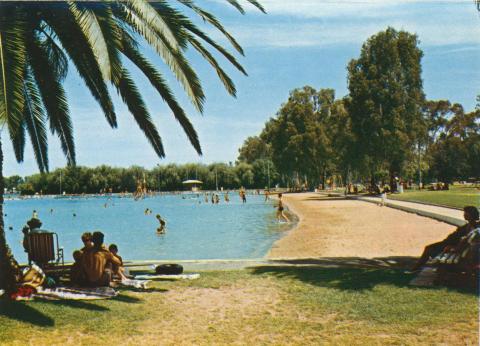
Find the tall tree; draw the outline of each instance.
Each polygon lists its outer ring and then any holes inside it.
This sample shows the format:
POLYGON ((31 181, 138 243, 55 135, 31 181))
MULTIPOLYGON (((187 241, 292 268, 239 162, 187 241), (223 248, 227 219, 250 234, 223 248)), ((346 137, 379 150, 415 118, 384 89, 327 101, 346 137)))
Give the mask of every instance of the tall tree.
MULTIPOLYGON (((45 2, 0 2, 0 120, 8 129, 17 160, 22 162, 27 132, 30 137, 40 172, 48 171, 46 124, 48 120, 51 131, 58 136, 69 165, 75 165, 76 157, 68 101, 62 84, 70 61, 75 68, 93 97, 99 104, 110 126, 117 127, 116 113, 107 86, 109 82, 116 90, 159 157, 165 157, 163 144, 139 91, 124 62, 128 60, 142 72, 170 108, 197 152, 202 154, 198 137, 184 110, 177 101, 164 75, 143 56, 139 41, 144 40, 156 51, 182 86, 196 109, 201 112, 203 108, 204 93, 198 77, 185 56, 187 48, 194 48, 212 67, 229 94, 235 95, 236 91, 233 82, 220 66, 210 50, 217 52, 242 73, 247 74, 235 57, 198 27, 178 7, 184 6, 223 33, 237 51, 243 55, 241 47, 214 16, 189 0, 150 2, 146 0, 126 1, 80 2, 67 1, 45 2)), ((0 178, 0 288, 12 289, 13 273, 10 265, 11 257, 5 238, 3 223, 3 178, 0 178)), ((243 13, 243 7, 236 1, 226 0, 243 13)), ((262 6, 255 0, 247 1, 263 11, 262 6)), ((0 174, 2 170, 3 155, 0 150, 0 174)))
POLYGON ((409 153, 421 138, 425 137, 421 107, 424 101, 423 87, 421 76, 421 60, 423 53, 418 47, 418 41, 417 36, 404 31, 397 31, 391 27, 371 37, 362 46, 360 57, 351 61, 348 67, 348 77, 350 96, 347 106, 351 118, 352 128, 357 144, 358 154, 362 162, 369 168, 372 179, 377 170, 387 169, 392 180, 395 174, 401 174, 409 153))
POLYGON ((330 115, 334 97, 333 89, 323 89, 318 92, 312 88, 307 86, 302 88, 291 91, 288 101, 280 109, 276 118, 272 119, 267 123, 261 136, 270 144, 272 152, 272 160, 279 171, 289 176, 298 182, 306 177, 316 184, 321 180, 331 160, 331 154, 328 135, 325 129, 327 125, 327 120, 330 115))

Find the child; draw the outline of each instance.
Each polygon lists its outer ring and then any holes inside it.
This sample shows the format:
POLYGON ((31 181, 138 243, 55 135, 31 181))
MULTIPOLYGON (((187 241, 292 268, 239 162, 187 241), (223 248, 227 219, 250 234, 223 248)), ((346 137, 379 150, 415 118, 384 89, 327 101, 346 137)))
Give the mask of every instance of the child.
POLYGON ((74 263, 71 267, 70 272, 70 280, 72 285, 77 286, 84 286, 85 284, 85 273, 84 273, 81 261, 82 261, 83 252, 79 250, 77 250, 73 252, 74 263))
POLYGON ((116 244, 111 244, 109 247, 109 251, 116 257, 118 258, 121 264, 120 265, 112 264, 112 270, 113 274, 118 276, 122 282, 123 281, 127 279, 127 278, 124 274, 123 262, 122 257, 118 255, 118 248, 116 244))

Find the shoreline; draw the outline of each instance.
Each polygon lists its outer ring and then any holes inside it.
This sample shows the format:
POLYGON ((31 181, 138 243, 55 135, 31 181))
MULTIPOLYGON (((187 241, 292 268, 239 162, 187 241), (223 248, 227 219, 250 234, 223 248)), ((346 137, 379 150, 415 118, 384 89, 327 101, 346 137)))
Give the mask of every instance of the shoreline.
POLYGON ((381 207, 367 202, 337 198, 330 198, 314 193, 284 194, 284 202, 288 207, 298 218, 298 223, 281 238, 274 243, 264 258, 269 259, 335 257, 354 257, 371 258, 405 256, 418 257, 426 245, 439 241, 455 230, 454 226, 425 217, 386 207, 381 207))

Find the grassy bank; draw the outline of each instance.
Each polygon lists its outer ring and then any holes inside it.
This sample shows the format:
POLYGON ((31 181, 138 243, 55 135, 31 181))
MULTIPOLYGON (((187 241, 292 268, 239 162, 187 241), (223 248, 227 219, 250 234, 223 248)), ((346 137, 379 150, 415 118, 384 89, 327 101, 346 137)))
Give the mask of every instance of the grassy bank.
POLYGON ((444 288, 413 288, 406 285, 412 277, 391 269, 333 268, 304 267, 300 268, 278 266, 274 267, 259 267, 252 270, 204 272, 199 280, 178 282, 156 281, 151 292, 122 291, 116 299, 99 301, 22 302, 18 303, 0 301, 0 343, 22 345, 32 343, 38 345, 69 344, 92 345, 104 343, 113 344, 181 345, 194 344, 208 345, 213 344, 354 344, 374 345, 397 344, 478 344, 478 317, 477 296, 472 292, 465 292, 444 288))
POLYGON ((449 191, 432 191, 424 190, 420 191, 416 190, 411 191, 407 190, 402 194, 395 194, 389 195, 389 198, 399 200, 429 203, 451 207, 462 208, 467 205, 472 205, 480 207, 480 190, 474 187, 462 186, 451 186, 449 191))

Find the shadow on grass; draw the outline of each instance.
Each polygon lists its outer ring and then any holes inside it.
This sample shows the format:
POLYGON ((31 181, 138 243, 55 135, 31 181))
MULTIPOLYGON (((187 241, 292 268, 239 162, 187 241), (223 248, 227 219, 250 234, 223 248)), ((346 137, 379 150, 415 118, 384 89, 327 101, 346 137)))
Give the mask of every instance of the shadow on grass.
MULTIPOLYGON (((416 274, 405 274, 404 270, 415 262, 415 258, 411 257, 388 257, 384 258, 367 259, 363 258, 323 258, 313 259, 279 260, 272 261, 271 265, 260 266, 250 268, 252 274, 257 275, 267 274, 282 278, 293 278, 309 284, 321 287, 355 291, 370 290, 379 285, 392 285, 398 287, 408 287, 418 289, 446 289, 442 286, 424 287, 417 287, 409 286, 410 281, 414 278, 416 274)), ((447 287, 447 289, 463 293, 476 294, 475 288, 455 287, 447 287)))
POLYGON ((0 316, 5 316, 5 317, 38 326, 43 327, 51 327, 55 324, 54 320, 50 317, 42 313, 36 309, 28 305, 28 303, 22 302, 11 301, 6 299, 0 299, 0 316))
POLYGON ((56 300, 50 302, 54 305, 69 307, 74 308, 78 308, 87 310, 92 311, 107 311, 111 310, 106 307, 98 305, 95 304, 90 302, 79 300, 56 300))

